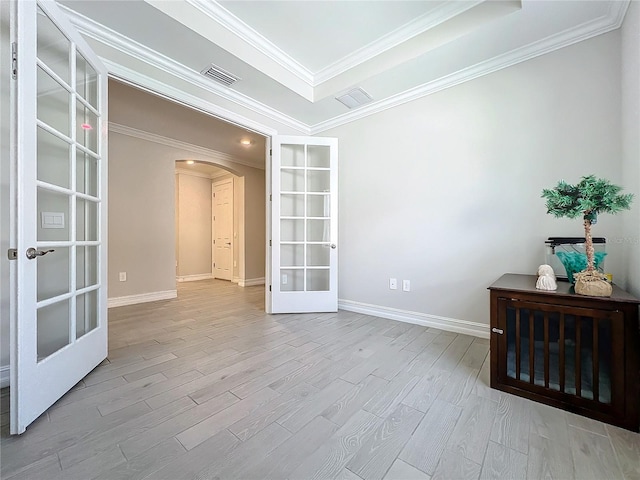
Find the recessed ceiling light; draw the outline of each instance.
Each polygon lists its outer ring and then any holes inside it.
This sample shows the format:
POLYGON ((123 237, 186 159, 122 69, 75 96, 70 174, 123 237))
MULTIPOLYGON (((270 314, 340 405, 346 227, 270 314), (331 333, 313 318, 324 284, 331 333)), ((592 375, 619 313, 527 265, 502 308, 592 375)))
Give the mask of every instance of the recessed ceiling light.
POLYGON ((193 160, 187 160, 186 163, 188 165, 192 165, 196 162, 193 160))
POLYGON ((243 139, 239 141, 241 142, 240 143, 245 146, 249 146, 252 143, 250 139, 243 139))

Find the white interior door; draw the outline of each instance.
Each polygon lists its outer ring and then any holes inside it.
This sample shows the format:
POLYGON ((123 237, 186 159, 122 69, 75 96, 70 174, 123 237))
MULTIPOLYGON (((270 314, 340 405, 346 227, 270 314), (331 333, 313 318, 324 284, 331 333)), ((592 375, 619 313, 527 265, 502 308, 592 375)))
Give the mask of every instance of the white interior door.
POLYGON ((107 355, 106 263, 106 191, 107 75, 104 67, 53 2, 21 0, 14 3, 12 14, 12 37, 17 49, 17 74, 14 80, 12 135, 15 172, 11 179, 15 201, 12 220, 17 257, 12 263, 13 287, 11 329, 10 427, 13 434, 24 432, 27 426, 103 360, 107 355))
POLYGON ((213 211, 214 219, 213 223, 214 237, 214 277, 219 279, 232 280, 232 260, 233 256, 232 251, 233 215, 233 185, 232 180, 221 182, 213 183, 213 211))
POLYGON ((336 138, 276 136, 272 138, 272 150, 270 174, 272 187, 270 221, 271 228, 270 273, 270 284, 267 288, 267 312, 272 313, 320 312, 337 312, 337 179, 338 143, 336 138))

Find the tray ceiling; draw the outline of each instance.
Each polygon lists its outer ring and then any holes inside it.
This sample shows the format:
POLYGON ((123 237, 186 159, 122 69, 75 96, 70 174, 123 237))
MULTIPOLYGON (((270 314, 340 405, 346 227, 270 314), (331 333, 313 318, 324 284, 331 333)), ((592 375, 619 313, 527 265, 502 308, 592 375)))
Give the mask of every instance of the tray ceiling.
POLYGON ((137 65, 149 65, 164 71, 171 77, 194 84, 233 104, 257 112, 305 133, 316 133, 580 41, 619 28, 629 1, 534 1, 530 0, 416 1, 282 1, 136 0, 123 1, 97 0, 61 0, 61 4, 73 22, 110 66, 119 65, 135 71, 137 65), (365 105, 350 109, 336 99, 354 88, 362 89, 374 99, 365 105), (240 79, 229 87, 199 73, 213 65, 240 79))

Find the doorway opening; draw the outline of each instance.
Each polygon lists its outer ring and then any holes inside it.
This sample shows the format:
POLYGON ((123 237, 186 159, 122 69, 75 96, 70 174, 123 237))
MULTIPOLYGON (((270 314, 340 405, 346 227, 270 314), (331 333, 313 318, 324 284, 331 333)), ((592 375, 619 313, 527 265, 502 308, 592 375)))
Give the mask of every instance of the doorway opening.
POLYGON ((110 155, 109 190, 109 306, 117 306, 173 298, 177 295, 176 281, 188 281, 215 277, 235 281, 240 287, 264 284, 266 244, 265 203, 265 169, 266 137, 231 124, 189 107, 112 79, 109 84, 110 155), (230 213, 231 223, 221 241, 227 249, 216 252, 214 241, 218 244, 216 227, 213 198, 215 184, 231 181, 230 213), (130 247, 135 243, 146 244, 152 255, 139 256, 130 247), (126 272, 126 281, 120 281, 120 272, 126 272), (224 272, 216 268, 222 264, 224 272))
POLYGON ((243 178, 214 165, 192 160, 176 160, 175 181, 176 258, 176 278, 178 282, 193 281, 214 278, 239 283, 245 276, 240 274, 244 267, 244 258, 240 261, 240 253, 245 242, 244 235, 244 218, 243 178))

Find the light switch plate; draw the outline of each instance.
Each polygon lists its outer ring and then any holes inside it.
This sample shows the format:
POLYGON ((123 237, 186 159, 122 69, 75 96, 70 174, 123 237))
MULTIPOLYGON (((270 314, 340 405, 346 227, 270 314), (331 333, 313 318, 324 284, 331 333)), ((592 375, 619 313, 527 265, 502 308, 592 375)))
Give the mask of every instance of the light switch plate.
POLYGON ((64 212, 41 212, 41 227, 44 229, 65 229, 65 216, 64 212))

